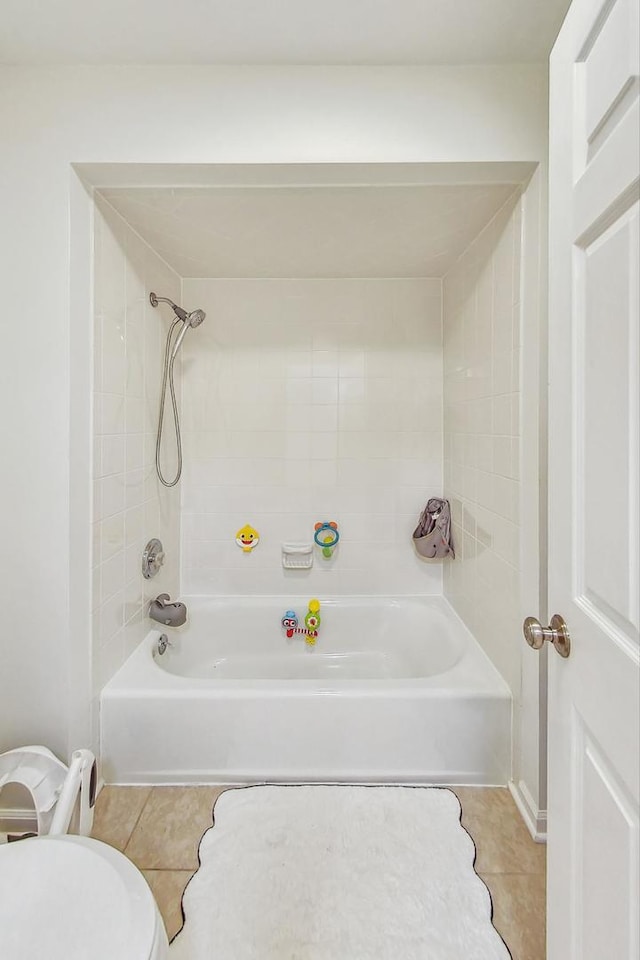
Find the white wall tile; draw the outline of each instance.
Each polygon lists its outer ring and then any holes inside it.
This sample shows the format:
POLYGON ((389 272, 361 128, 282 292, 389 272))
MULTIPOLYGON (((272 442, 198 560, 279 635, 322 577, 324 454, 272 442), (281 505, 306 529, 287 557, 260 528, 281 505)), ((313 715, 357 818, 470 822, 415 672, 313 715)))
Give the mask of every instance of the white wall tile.
POLYGON ((99 489, 99 512, 95 519, 105 519, 123 510, 125 502, 125 495, 124 474, 116 475, 105 477, 98 481, 99 489))
POLYGON ((427 497, 442 493, 442 319, 440 282, 428 280, 184 280, 184 302, 207 310, 208 321, 184 343, 182 396, 184 415, 185 483, 183 487, 183 592, 220 594, 291 593, 437 593, 441 591, 442 567, 423 563, 414 553, 410 537, 427 497), (313 569, 301 577, 281 568, 281 541, 312 539, 314 521, 338 520, 344 541, 329 564, 318 555, 313 569), (235 532, 248 521, 260 531, 261 543, 250 556, 243 556, 234 543, 235 532))
POLYGON ((124 433, 125 419, 125 410, 124 395, 109 394, 103 392, 97 396, 96 395, 94 408, 98 414, 96 422, 97 426, 97 432, 101 435, 120 435, 124 433))
POLYGON ((125 318, 123 304, 117 312, 107 313, 102 316, 101 346, 102 354, 102 390, 106 393, 116 394, 124 396, 126 380, 125 318))
POLYGON ((125 517, 124 512, 119 512, 100 522, 99 528, 100 558, 103 562, 109 559, 115 554, 124 549, 125 542, 124 541, 125 517))
POLYGON ((140 561, 144 544, 153 536, 160 536, 170 559, 158 578, 150 582, 152 595, 165 591, 178 593, 179 549, 179 495, 176 490, 163 500, 154 481, 155 429, 165 334, 169 318, 147 304, 150 290, 180 301, 180 280, 102 199, 97 199, 95 215, 94 414, 94 444, 96 451, 94 467, 93 621, 94 685, 96 692, 113 675, 149 627, 142 610, 144 592, 140 561), (152 433, 147 441, 147 420, 152 433))
POLYGON ((514 335, 514 315, 520 287, 520 202, 516 196, 509 201, 452 268, 443 281, 445 494, 451 500, 457 560, 445 568, 444 588, 446 594, 517 695, 519 688, 520 654, 518 579, 520 535, 519 518, 519 365, 518 334, 514 335))
POLYGON ((99 620, 99 636, 98 640, 100 644, 104 644, 114 637, 124 624, 124 590, 120 590, 119 592, 102 601, 98 612, 99 620))
POLYGON ((124 472, 125 466, 125 455, 124 438, 120 435, 114 434, 101 437, 95 439, 99 442, 101 451, 100 472, 96 472, 95 476, 106 477, 124 472))
POLYGON ((121 550, 104 562, 101 566, 101 603, 103 603, 123 588, 125 584, 124 552, 121 550))

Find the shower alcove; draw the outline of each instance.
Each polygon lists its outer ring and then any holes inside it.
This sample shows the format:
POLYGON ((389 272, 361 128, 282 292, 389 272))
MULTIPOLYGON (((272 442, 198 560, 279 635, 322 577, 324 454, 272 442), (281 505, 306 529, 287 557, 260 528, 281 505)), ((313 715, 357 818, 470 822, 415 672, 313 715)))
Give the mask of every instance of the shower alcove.
MULTIPOLYGON (((539 384, 544 186, 535 163, 388 164, 153 166, 83 164, 75 169, 94 197, 94 429, 93 686, 101 700, 103 772, 108 782, 134 782, 306 778, 373 779, 511 782, 517 799, 524 768, 538 768, 543 741, 538 708, 540 667, 527 659, 518 631, 524 608, 539 607, 539 384), (193 677, 188 691, 158 666, 146 611, 150 600, 164 591, 185 601, 201 624, 203 609, 226 609, 197 640, 212 661, 226 642, 243 646, 243 616, 264 664, 287 653, 278 617, 316 595, 335 612, 357 601, 361 612, 350 637, 371 631, 383 602, 441 604, 472 643, 475 671, 487 669, 474 692, 472 671, 462 684, 472 708, 443 732, 436 719, 452 709, 451 684, 428 682, 443 763, 436 769, 416 750, 404 769, 376 764, 375 742, 367 742, 367 765, 330 763, 350 738, 364 749, 363 728, 375 729, 379 744, 429 738, 427 714, 399 718, 398 677, 375 681, 380 700, 355 682, 345 694, 344 680, 279 678, 280 689, 267 691, 265 676, 220 679, 209 719, 203 710, 204 686, 193 677), (183 427, 184 472, 179 485, 168 491, 158 482, 153 464, 164 340, 170 317, 148 304, 150 290, 207 316, 184 340, 175 372, 183 427), (256 750, 246 749, 247 689, 265 700, 252 722, 263 740, 281 740, 287 727, 316 723, 309 704, 287 714, 284 705, 315 697, 329 718, 320 768, 287 750, 288 764, 252 765, 256 750), (426 498, 445 495, 452 504, 455 561, 429 565, 414 554, 410 537, 426 498), (315 521, 339 520, 341 543, 329 561, 318 554, 310 571, 283 570, 281 543, 310 539, 315 521), (147 758, 152 729, 170 718, 172 761, 137 765, 126 745, 138 741, 147 758), (144 544, 155 535, 164 542, 166 562, 156 579, 143 580, 139 564, 144 544), (447 764, 447 750, 475 725, 481 759, 447 764), (260 546, 246 556, 235 545, 235 532, 248 522, 260 532, 260 546), (207 744, 217 737, 224 747, 207 757, 207 744), (256 598, 263 598, 264 622, 255 619, 256 598), (481 703, 493 697, 485 730, 481 703), (211 723, 207 736, 193 735, 211 723)), ((165 423, 163 463, 172 470, 171 422, 165 423)), ((415 649, 433 640, 411 619, 415 649)), ((392 625, 379 641, 381 657, 395 646, 392 625)), ((173 638, 182 651, 189 645, 188 630, 173 638)))

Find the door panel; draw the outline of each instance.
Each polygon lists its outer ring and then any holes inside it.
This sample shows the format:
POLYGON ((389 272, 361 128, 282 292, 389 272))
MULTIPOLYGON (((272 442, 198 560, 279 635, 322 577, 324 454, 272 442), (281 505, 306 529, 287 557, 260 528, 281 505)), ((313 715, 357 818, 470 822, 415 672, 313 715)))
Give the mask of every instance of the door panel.
POLYGON ((629 901, 638 898, 638 814, 632 794, 619 780, 607 757, 592 737, 577 711, 574 715, 574 742, 580 747, 575 753, 573 779, 576 789, 576 814, 573 839, 574 855, 579 871, 579 885, 575 893, 576 925, 576 955, 586 960, 603 960, 607 957, 623 958, 632 957, 634 945, 638 944, 637 914, 629 913, 629 901), (629 898, 611 898, 610 891, 619 888, 621 880, 629 883, 629 898))
POLYGON ((575 425, 577 470, 573 471, 575 480, 574 501, 581 513, 574 526, 575 548, 576 596, 586 598, 602 617, 608 618, 637 643, 638 629, 637 585, 638 581, 637 464, 637 438, 639 434, 637 394, 638 370, 637 316, 638 312, 637 263, 638 203, 584 249, 576 247, 576 301, 575 351, 583 354, 574 358, 576 381, 575 425))
POLYGON ((585 137, 587 144, 593 145, 600 131, 634 81, 634 66, 638 58, 638 39, 637 6, 633 0, 618 0, 600 28, 597 24, 585 44, 585 49, 578 59, 584 61, 585 89, 585 137))
POLYGON ((572 636, 571 656, 566 660, 549 653, 549 797, 548 960, 637 960, 640 943, 638 906, 640 761, 639 566, 640 519, 638 484, 639 404, 638 342, 639 222, 638 0, 574 0, 551 57, 550 129, 549 540, 549 612, 563 614, 572 636))

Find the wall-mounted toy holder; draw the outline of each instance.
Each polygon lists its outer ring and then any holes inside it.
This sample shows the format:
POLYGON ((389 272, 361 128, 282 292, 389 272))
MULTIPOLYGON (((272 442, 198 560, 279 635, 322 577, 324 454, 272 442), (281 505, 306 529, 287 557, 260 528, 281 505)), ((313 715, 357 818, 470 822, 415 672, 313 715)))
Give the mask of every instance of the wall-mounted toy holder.
POLYGON ((288 639, 292 638, 296 635, 304 636, 305 642, 310 646, 315 645, 318 635, 321 621, 320 614, 320 601, 315 598, 309 601, 308 611, 304 619, 305 627, 300 627, 297 615, 293 610, 286 611, 281 621, 282 626, 288 639))
POLYGON ((257 530, 248 524, 246 525, 236 532, 236 544, 242 549, 244 553, 249 553, 259 544, 259 534, 257 530))
POLYGON ((434 497, 429 499, 420 516, 418 524, 412 535, 413 544, 419 556, 426 560, 442 560, 446 558, 455 559, 455 553, 452 535, 451 510, 449 500, 434 497))
POLYGON ((314 541, 321 550, 322 554, 325 559, 331 559, 334 551, 339 541, 340 537, 338 530, 338 524, 333 521, 328 522, 319 522, 314 525, 314 541))
POLYGON ((313 543, 282 543, 282 566, 286 569, 310 569, 313 565, 313 543))

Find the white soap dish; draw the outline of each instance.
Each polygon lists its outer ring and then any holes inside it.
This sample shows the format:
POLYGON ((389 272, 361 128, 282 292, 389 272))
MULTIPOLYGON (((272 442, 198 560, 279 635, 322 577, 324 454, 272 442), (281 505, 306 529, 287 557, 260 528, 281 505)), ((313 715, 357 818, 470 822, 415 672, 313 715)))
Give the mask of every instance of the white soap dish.
POLYGON ((313 543, 282 543, 282 566, 287 569, 310 569, 313 565, 313 543))

